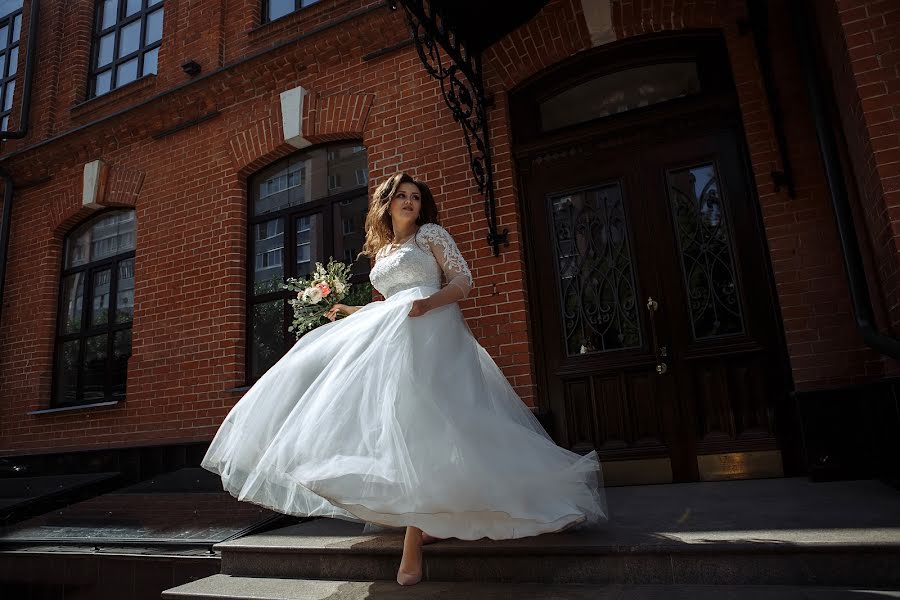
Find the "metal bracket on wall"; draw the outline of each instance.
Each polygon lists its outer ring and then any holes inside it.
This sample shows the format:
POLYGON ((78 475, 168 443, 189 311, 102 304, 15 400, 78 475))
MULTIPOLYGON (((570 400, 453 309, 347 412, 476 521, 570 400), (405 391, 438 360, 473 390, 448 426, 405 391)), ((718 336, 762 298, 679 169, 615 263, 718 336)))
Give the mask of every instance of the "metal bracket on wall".
MULTIPOLYGON (((418 54, 429 75, 440 83, 441 93, 454 118, 462 127, 469 159, 469 165, 478 188, 484 199, 484 207, 488 226, 487 243, 493 247, 495 257, 499 255, 499 244, 509 245, 507 228, 498 233, 494 189, 491 150, 486 110, 493 103, 484 93, 480 50, 473 50, 450 25, 438 4, 421 0, 399 0, 403 7, 418 54)), ((387 0, 387 5, 392 10, 397 10, 398 0, 387 0)))

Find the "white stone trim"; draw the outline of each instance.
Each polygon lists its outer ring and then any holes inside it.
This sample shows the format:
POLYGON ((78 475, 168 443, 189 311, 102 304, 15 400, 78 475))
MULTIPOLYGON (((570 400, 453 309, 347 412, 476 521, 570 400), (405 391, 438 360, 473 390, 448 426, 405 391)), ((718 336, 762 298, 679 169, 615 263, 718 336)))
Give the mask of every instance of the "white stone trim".
POLYGON ((303 126, 303 110, 305 97, 308 92, 301 86, 287 90, 280 94, 283 133, 285 142, 294 146, 299 149, 304 148, 311 145, 311 142, 306 139, 302 136, 303 126))
POLYGON ((581 0, 582 10, 587 28, 590 34, 592 47, 608 43, 617 40, 613 26, 610 0, 581 0))
POLYGON ((98 159, 84 165, 83 180, 83 191, 82 202, 83 206, 95 208, 101 208, 100 198, 105 182, 107 171, 107 166, 103 161, 98 159))

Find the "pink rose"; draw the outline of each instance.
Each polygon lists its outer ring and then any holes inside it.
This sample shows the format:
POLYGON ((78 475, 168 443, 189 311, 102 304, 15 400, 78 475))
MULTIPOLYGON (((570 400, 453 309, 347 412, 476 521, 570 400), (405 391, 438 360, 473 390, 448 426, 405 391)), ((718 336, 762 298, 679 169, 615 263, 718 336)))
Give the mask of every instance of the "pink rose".
POLYGON ((320 283, 315 286, 322 292, 322 298, 326 297, 330 294, 331 290, 327 284, 323 283, 320 283))

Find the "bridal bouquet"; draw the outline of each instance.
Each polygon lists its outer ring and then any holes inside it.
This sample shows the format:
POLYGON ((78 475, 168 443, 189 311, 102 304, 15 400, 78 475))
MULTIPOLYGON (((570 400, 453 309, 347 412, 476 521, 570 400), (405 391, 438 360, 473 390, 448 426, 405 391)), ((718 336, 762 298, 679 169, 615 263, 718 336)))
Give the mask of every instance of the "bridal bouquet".
POLYGON ((351 285, 348 281, 351 269, 350 265, 330 258, 327 267, 316 261, 314 272, 304 279, 288 278, 282 287, 296 292, 296 298, 288 300, 294 311, 294 319, 288 330, 293 331, 298 339, 306 332, 330 321, 323 316, 335 304, 339 303, 348 296, 351 285))

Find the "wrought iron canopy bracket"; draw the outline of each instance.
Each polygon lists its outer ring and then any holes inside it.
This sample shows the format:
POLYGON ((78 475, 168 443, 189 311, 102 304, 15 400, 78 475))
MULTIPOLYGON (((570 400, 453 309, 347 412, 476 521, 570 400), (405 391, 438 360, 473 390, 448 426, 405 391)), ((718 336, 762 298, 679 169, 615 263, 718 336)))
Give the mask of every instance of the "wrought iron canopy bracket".
MULTIPOLYGON (((493 103, 485 96, 481 62, 481 49, 470 40, 466 40, 438 2, 426 2, 422 0, 400 0, 419 56, 428 74, 439 82, 443 98, 454 118, 461 126, 465 140, 471 171, 484 202, 485 215, 488 222, 487 242, 499 256, 499 244, 509 245, 507 228, 498 233, 489 130, 485 109, 493 103)), ((398 0, 388 0, 387 5, 393 10, 397 10, 398 0)))

